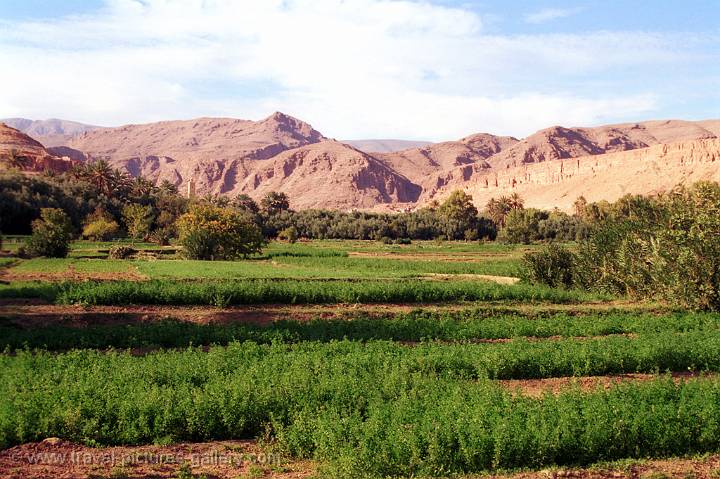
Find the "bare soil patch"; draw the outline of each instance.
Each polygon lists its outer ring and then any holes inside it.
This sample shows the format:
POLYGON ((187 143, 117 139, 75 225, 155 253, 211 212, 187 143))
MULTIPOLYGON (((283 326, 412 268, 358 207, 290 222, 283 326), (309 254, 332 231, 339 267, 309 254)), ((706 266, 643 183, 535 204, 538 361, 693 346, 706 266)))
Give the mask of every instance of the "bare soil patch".
MULTIPOLYGON (((637 382, 648 381, 660 377, 654 374, 628 373, 615 375, 582 377, 565 377, 538 379, 514 380, 498 380, 499 384, 512 391, 530 397, 541 397, 547 393, 558 394, 570 388, 577 387, 584 391, 591 391, 602 388, 607 389, 622 382, 633 381, 637 382)), ((694 378, 710 377, 709 374, 687 371, 671 373, 672 379, 678 382, 694 378)))
POLYGON ((429 273, 421 276, 423 278, 438 280, 454 280, 461 279, 485 281, 489 281, 501 284, 510 285, 518 283, 520 279, 516 277, 503 276, 479 274, 464 274, 466 273, 456 274, 429 273))
POLYGON ((167 446, 152 446, 93 448, 52 438, 40 442, 26 444, 0 451, 0 479, 38 479, 42 478, 83 479, 114 477, 125 477, 129 479, 154 478, 174 478, 182 468, 189 468, 195 477, 205 474, 208 479, 227 479, 241 477, 304 478, 314 474, 316 465, 305 461, 286 462, 280 455, 264 451, 253 441, 225 441, 202 443, 184 443, 167 446))
POLYGON ((149 277, 142 275, 133 268, 123 272, 95 272, 77 271, 71 263, 66 271, 54 272, 28 271, 17 271, 10 269, 0 270, 0 280, 7 281, 47 281, 51 282, 72 281, 80 281, 95 280, 99 281, 120 280, 143 281, 149 277))
POLYGON ((610 303, 590 303, 571 305, 512 305, 488 302, 480 304, 474 303, 422 304, 410 303, 376 304, 271 305, 243 306, 223 308, 204 306, 160 306, 144 305, 108 306, 55 305, 41 299, 0 298, 0 316, 10 323, 22 327, 32 327, 56 325, 79 327, 94 325, 129 324, 150 321, 173 319, 201 324, 217 323, 224 324, 242 322, 265 325, 278 320, 308 321, 314 319, 338 319, 354 313, 380 317, 420 310, 439 312, 446 311, 457 311, 480 307, 497 310, 498 314, 515 311, 530 312, 589 312, 617 308, 655 311, 652 306, 622 302, 610 303))
POLYGON ((626 465, 620 466, 596 467, 581 469, 552 469, 504 475, 480 476, 471 476, 476 478, 485 477, 492 477, 500 479, 553 479, 566 478, 589 479, 663 479, 670 478, 693 479, 717 479, 720 475, 720 455, 712 455, 707 457, 689 458, 655 459, 649 460, 628 461, 626 465))

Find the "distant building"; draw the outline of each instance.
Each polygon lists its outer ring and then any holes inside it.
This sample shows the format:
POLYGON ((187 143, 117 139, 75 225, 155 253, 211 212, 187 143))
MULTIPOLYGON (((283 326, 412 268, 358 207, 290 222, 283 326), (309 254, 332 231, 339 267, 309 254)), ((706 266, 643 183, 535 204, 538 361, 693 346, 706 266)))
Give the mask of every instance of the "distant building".
POLYGON ((192 178, 188 183, 187 188, 187 195, 188 199, 191 199, 195 197, 196 193, 196 186, 195 182, 192 178))

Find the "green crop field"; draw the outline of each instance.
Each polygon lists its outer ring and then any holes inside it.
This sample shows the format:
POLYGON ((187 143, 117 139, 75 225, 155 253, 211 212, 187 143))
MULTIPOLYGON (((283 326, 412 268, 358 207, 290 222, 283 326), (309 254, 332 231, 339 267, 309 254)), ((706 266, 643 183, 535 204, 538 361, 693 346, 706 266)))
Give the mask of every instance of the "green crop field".
MULTIPOLYGON (((407 246, 365 241, 315 241, 292 244, 273 242, 258 256, 238 261, 191 261, 166 253, 152 256, 158 247, 136 243, 151 256, 115 261, 105 258, 112 243, 76 242, 68 259, 0 259, 0 450, 53 437, 98 448, 248 439, 294 463, 311 464, 312 477, 443 477, 562 467, 581 467, 611 461, 720 453, 720 314, 681 311, 662 303, 644 303, 603 294, 553 288, 506 280, 521 277, 522 254, 537 247, 457 242, 415 242, 407 246)), ((265 468, 252 477, 271 477, 274 471, 265 468)), ((111 477, 109 470, 95 477, 111 477)))

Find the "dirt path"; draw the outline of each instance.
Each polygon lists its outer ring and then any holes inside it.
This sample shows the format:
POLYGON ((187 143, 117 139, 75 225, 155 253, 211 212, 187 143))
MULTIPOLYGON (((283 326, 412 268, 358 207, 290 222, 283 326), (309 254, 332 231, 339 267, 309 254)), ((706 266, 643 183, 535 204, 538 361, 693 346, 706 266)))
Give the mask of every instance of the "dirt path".
MULTIPOLYGON (((134 479, 168 479, 176 477, 183 467, 197 477, 204 473, 208 479, 261 478, 294 479, 316 477, 317 464, 309 461, 293 461, 263 450, 253 441, 223 441, 204 443, 186 443, 167 446, 150 446, 93 448, 51 438, 38 443, 30 443, 0 451, 0 479, 95 479, 111 477, 134 479)), ((589 468, 556 468, 499 475, 491 474, 460 476, 464 479, 551 479, 560 478, 601 479, 618 478, 639 479, 690 478, 715 479, 720 477, 720 454, 701 457, 624 461, 621 465, 589 468)))
POLYGON ((306 478, 314 474, 315 466, 311 462, 297 461, 287 462, 277 454, 264 452, 254 441, 228 441, 205 443, 187 443, 168 446, 150 446, 94 448, 50 438, 38 443, 27 444, 0 451, 0 479, 47 479, 51 478, 76 479, 111 477, 134 479, 147 478, 176 478, 183 467, 197 477, 204 474, 207 478, 226 479, 242 477, 268 477, 290 479, 306 478))
MULTIPOLYGON (((661 377, 654 374, 628 373, 623 374, 604 376, 576 377, 566 377, 524 380, 498 380, 503 387, 520 394, 531 397, 541 397, 547 393, 558 394, 565 390, 578 386, 582 391, 591 391, 601 388, 608 389, 623 382, 638 382, 647 381, 661 377)), ((673 379, 677 382, 695 378, 711 377, 715 374, 706 374, 688 371, 670 373, 673 379)))
POLYGON ((75 269, 74 265, 70 264, 67 270, 54 272, 30 271, 17 271, 13 269, 6 269, 0 270, 0 280, 7 281, 46 281, 50 282, 95 280, 100 281, 122 280, 141 281, 146 280, 149 278, 141 274, 133 267, 129 267, 127 271, 117 272, 97 272, 79 271, 75 269))
POLYGON ((428 274, 421 275, 420 278, 435 280, 471 280, 488 281, 506 285, 511 285, 519 282, 521 278, 507 276, 503 276, 479 274, 467 274, 463 273, 457 274, 427 273, 428 274))
POLYGON ((266 324, 277 320, 288 319, 303 321, 319 318, 327 319, 340 318, 354 313, 381 316, 408 313, 415 310, 421 310, 437 312, 466 310, 477 308, 494 311, 498 314, 513 312, 529 313, 542 312, 561 312, 588 313, 613 309, 644 311, 662 313, 664 309, 654 305, 631 303, 626 301, 564 305, 541 304, 531 305, 509 305, 501 302, 430 304, 333 304, 311 305, 263 305, 222 308, 203 306, 145 306, 141 305, 113 306, 53 305, 39 299, 9 299, 0 299, 0 317, 21 327, 31 327, 51 325, 84 326, 95 324, 127 324, 171 318, 200 324, 217 323, 249 322, 257 324, 266 324))
POLYGON ((554 479, 565 478, 588 479, 666 479, 672 478, 685 479, 715 479, 720 478, 720 455, 712 455, 707 457, 662 459, 627 461, 625 465, 613 467, 598 467, 582 469, 564 468, 547 469, 542 471, 525 472, 506 475, 466 476, 462 479, 486 479, 490 477, 500 479, 554 479))

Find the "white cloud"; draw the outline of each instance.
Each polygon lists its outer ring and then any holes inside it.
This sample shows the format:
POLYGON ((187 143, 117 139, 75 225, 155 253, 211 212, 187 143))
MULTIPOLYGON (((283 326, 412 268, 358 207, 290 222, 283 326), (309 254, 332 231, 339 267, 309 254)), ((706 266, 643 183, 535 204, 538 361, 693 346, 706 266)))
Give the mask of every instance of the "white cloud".
POLYGON ((521 136, 554 123, 581 125, 640 115, 657 109, 658 97, 646 91, 624 93, 614 90, 588 93, 572 88, 586 77, 624 69, 669 64, 687 56, 686 41, 655 34, 598 32, 582 35, 505 36, 484 34, 482 17, 470 11, 413 1, 373 0, 108 0, 105 8, 94 14, 40 22, 0 23, 0 61, 5 71, 0 77, 0 116, 58 117, 105 125, 213 115, 259 119, 278 109, 310 122, 328 136, 340 138, 395 137, 437 140, 458 138, 480 130, 521 136))
POLYGON ((563 9, 561 8, 546 8, 533 13, 525 15, 525 22, 533 24, 539 24, 549 22, 557 19, 569 17, 580 12, 580 8, 563 9))

